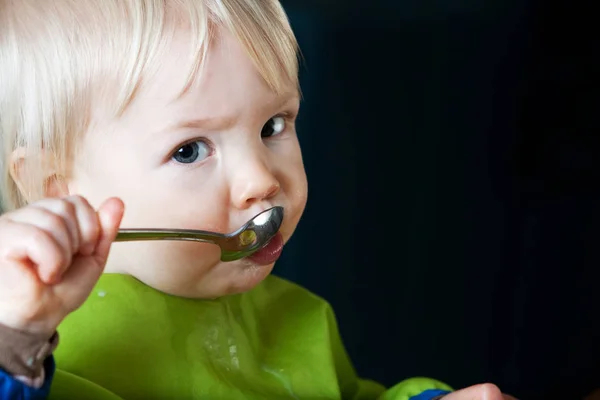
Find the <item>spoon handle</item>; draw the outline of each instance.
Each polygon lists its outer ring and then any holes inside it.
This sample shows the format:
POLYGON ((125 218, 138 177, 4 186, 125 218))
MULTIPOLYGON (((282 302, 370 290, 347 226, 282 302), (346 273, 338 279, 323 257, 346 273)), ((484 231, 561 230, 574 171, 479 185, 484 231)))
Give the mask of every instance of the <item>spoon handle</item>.
POLYGON ((192 241, 211 243, 218 244, 224 239, 224 235, 212 232, 196 230, 184 230, 174 229, 170 230, 162 229, 119 229, 115 242, 136 241, 161 240, 169 240, 192 241))

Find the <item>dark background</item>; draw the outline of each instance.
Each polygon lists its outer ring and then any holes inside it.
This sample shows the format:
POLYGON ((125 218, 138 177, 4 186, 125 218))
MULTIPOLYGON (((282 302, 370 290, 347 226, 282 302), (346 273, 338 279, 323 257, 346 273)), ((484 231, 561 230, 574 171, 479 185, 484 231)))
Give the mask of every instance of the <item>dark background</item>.
POLYGON ((301 76, 304 98, 298 126, 309 182, 309 204, 297 232, 277 266, 276 273, 304 285, 331 302, 338 316, 342 336, 360 374, 390 385, 413 375, 431 376, 458 387, 489 381, 522 399, 579 399, 600 385, 600 273, 599 238, 600 220, 598 114, 600 103, 596 76, 600 71, 598 19, 590 3, 565 1, 493 0, 284 1, 305 58, 301 76))

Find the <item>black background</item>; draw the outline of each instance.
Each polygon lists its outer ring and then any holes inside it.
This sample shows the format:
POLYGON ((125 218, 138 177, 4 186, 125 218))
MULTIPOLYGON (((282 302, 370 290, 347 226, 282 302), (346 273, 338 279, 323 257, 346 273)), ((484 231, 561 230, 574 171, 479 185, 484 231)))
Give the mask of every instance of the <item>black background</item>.
POLYGON ((342 336, 360 374, 391 385, 409 376, 429 375, 458 387, 490 380, 521 399, 578 399, 600 385, 600 258, 598 248, 600 221, 598 116, 599 31, 592 5, 581 2, 536 2, 525 0, 398 0, 382 1, 283 1, 306 59, 300 75, 304 96, 298 127, 309 180, 309 204, 300 225, 275 272, 305 286, 331 302, 338 316, 342 336))

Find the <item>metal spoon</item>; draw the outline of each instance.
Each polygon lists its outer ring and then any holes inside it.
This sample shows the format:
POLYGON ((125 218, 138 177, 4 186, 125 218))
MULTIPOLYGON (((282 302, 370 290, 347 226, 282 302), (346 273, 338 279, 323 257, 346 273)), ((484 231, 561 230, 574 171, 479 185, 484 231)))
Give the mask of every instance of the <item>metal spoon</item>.
POLYGON ((216 244, 221 248, 221 261, 234 261, 251 255, 266 245, 277 233, 283 220, 284 212, 283 207, 276 206, 259 213, 236 231, 226 234, 197 230, 165 229, 119 229, 115 242, 131 241, 165 240, 193 241, 216 244))

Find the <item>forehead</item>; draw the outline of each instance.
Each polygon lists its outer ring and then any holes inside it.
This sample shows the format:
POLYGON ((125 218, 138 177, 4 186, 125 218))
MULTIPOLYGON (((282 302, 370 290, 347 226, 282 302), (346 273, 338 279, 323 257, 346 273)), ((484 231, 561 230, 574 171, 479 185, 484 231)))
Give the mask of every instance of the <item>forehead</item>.
POLYGON ((190 46, 189 35, 184 31, 178 32, 168 49, 161 57, 155 72, 146 79, 124 116, 142 113, 146 114, 165 115, 169 110, 175 113, 168 118, 190 117, 207 118, 220 115, 243 114, 259 107, 263 107, 279 102, 282 97, 298 96, 298 90, 295 82, 289 82, 280 93, 274 92, 260 74, 244 48, 235 37, 225 30, 218 30, 214 35, 201 68, 190 86, 182 94, 182 89, 186 87, 190 70, 194 61, 190 54, 190 46))

